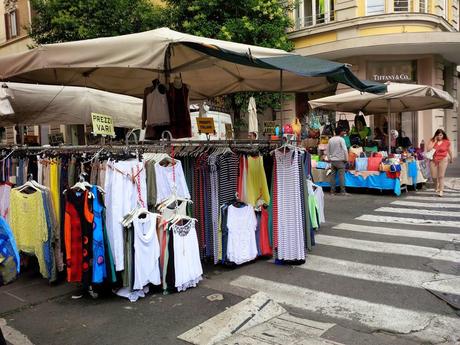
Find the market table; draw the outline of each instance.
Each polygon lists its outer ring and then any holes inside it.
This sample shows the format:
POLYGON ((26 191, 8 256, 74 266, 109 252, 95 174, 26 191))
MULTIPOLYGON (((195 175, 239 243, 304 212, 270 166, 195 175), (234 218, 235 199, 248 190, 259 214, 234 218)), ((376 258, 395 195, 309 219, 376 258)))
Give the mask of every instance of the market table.
MULTIPOLYGON (((399 178, 389 178, 385 172, 378 172, 378 174, 369 175, 365 176, 361 175, 357 175, 353 172, 347 171, 345 173, 345 187, 364 188, 368 188, 382 190, 392 190, 398 197, 401 193, 401 182, 399 178)), ((324 181, 315 181, 315 185, 316 184, 323 187, 330 187, 330 176, 324 181)), ((339 178, 337 173, 336 178, 336 185, 339 186, 339 178)), ((320 168, 315 170, 321 170, 320 168)))

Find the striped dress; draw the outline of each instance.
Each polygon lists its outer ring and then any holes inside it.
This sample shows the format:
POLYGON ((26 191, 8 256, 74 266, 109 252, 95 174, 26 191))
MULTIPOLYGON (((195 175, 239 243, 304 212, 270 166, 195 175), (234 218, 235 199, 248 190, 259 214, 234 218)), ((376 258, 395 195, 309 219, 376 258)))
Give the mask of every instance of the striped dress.
POLYGON ((280 150, 275 151, 276 167, 276 176, 278 240, 278 255, 277 259, 290 261, 297 260, 305 260, 305 253, 304 230, 302 212, 302 202, 300 193, 301 187, 299 169, 300 152, 290 150, 284 153, 280 150))

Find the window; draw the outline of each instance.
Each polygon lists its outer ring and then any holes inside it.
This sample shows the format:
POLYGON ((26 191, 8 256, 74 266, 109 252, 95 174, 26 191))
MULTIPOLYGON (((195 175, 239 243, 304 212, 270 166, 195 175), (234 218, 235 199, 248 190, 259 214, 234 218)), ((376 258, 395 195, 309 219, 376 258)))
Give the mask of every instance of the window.
POLYGON ((17 9, 7 13, 5 13, 5 24, 6 34, 7 40, 12 39, 18 36, 19 34, 19 20, 18 13, 17 9))
POLYGON ((419 12, 422 13, 428 13, 428 0, 419 0, 419 12))
POLYGON ((304 1, 299 1, 297 6, 295 10, 296 24, 296 29, 313 26, 317 24, 321 24, 330 22, 335 20, 334 9, 334 0, 306 0, 304 1))
POLYGON ((409 10, 409 0, 394 0, 394 11, 397 12, 408 12, 409 10))
POLYGON ((367 0, 366 10, 366 14, 369 15, 384 14, 385 12, 385 0, 367 0))

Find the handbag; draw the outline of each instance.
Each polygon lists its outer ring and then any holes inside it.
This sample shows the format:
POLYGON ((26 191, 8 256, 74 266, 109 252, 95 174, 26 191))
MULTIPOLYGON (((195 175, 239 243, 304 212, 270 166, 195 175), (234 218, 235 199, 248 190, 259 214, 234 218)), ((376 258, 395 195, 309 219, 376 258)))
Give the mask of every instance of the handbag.
POLYGON ((381 162, 379 166, 379 171, 386 172, 390 172, 391 165, 389 164, 387 164, 383 162, 381 162))
POLYGON ((400 172, 401 170, 401 165, 399 164, 391 164, 390 168, 390 172, 394 173, 396 172, 400 172))
POLYGON ((433 160, 435 152, 437 151, 434 148, 425 153, 425 158, 429 160, 433 160))
POLYGON ((367 171, 368 169, 368 158, 364 156, 359 156, 361 157, 357 157, 355 161, 355 170, 358 171, 367 171))
POLYGON ((373 153, 368 159, 368 165, 367 170, 370 171, 379 171, 380 165, 382 161, 382 156, 378 153, 373 153))
POLYGON ((355 145, 360 146, 362 144, 361 137, 360 139, 359 135, 355 134, 352 134, 348 137, 350 137, 350 141, 352 145, 355 145))
POLYGON ((355 145, 354 145, 350 147, 349 152, 353 153, 357 156, 359 156, 363 151, 362 147, 355 145))
POLYGON ((306 149, 307 149, 319 146, 318 145, 318 139, 311 138, 307 138, 307 139, 302 140, 302 146, 306 149))
POLYGON ((296 117, 291 125, 292 128, 295 135, 300 136, 301 130, 301 124, 300 120, 296 117))
POLYGON ((326 144, 320 143, 318 146, 318 150, 322 151, 326 151, 328 146, 328 144, 326 144))
POLYGON ((313 138, 315 139, 320 137, 320 130, 318 129, 310 128, 308 131, 308 136, 309 138, 313 138))
POLYGON ((344 138, 346 145, 346 146, 348 150, 351 146, 351 144, 350 139, 348 135, 346 135, 342 138, 344 138))
POLYGON ((364 146, 364 151, 367 152, 377 153, 378 151, 378 147, 376 146, 366 146, 365 148, 364 146))
POLYGON ((334 132, 332 124, 326 124, 323 129, 322 134, 322 136, 326 136, 330 137, 334 135, 333 132, 334 132))
POLYGON ((330 163, 324 162, 325 161, 321 161, 317 162, 317 169, 326 169, 330 168, 330 163))
POLYGON ((337 127, 346 130, 348 133, 350 130, 350 126, 349 122, 344 115, 340 115, 340 118, 338 122, 337 123, 337 127), (342 118, 343 117, 345 118, 342 118))

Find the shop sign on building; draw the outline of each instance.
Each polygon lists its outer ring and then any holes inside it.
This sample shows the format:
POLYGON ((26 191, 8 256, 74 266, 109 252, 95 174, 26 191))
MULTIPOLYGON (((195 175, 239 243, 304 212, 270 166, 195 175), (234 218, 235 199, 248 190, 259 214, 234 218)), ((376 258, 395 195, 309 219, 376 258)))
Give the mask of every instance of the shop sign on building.
POLYGON ((112 116, 95 113, 91 113, 93 130, 93 134, 96 135, 111 136, 115 136, 115 134, 113 120, 112 116))
POLYGON ((389 81, 407 83, 417 83, 417 74, 416 61, 368 61, 367 68, 367 78, 379 82, 385 82, 389 81))

